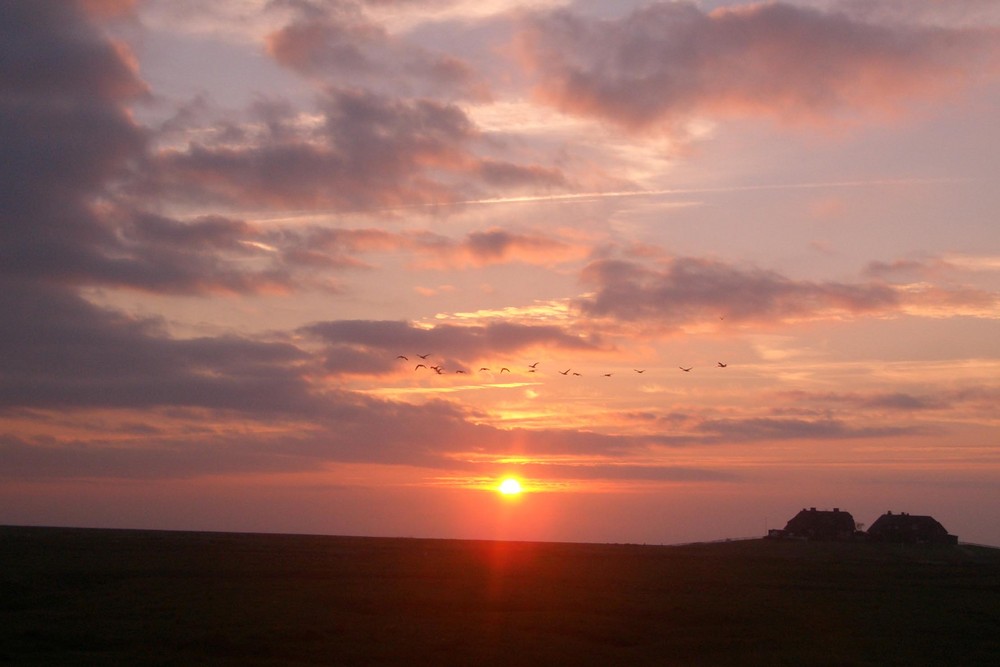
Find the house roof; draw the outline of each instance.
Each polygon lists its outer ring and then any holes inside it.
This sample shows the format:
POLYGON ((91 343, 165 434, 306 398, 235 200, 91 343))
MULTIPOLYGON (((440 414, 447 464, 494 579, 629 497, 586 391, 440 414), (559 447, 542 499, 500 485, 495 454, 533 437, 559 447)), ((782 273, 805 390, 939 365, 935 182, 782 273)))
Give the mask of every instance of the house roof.
POLYGON ((888 512, 878 518, 868 529, 869 534, 875 535, 902 531, 922 534, 930 536, 947 536, 948 532, 940 522, 930 516, 888 512))
POLYGON ((855 522, 853 516, 848 512, 835 508, 831 510, 818 510, 814 508, 802 510, 786 524, 785 531, 791 534, 814 535, 834 535, 844 533, 853 533, 855 529, 855 522))

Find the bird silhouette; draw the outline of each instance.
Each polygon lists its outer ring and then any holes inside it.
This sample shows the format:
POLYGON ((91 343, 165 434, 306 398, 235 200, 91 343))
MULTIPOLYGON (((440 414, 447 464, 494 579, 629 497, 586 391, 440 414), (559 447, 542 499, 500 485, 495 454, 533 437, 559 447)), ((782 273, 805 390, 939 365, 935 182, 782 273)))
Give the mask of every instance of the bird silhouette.
POLYGON ((509 368, 503 367, 502 369, 501 367, 500 373, 506 372, 505 371, 509 373, 510 372, 509 368))
POLYGON ((694 367, 683 368, 685 367, 679 367, 680 369, 681 370, 685 372, 690 372, 693 368, 694 367))
POLYGON ((417 364, 414 369, 415 370, 417 370, 421 368, 427 368, 427 366, 423 364, 417 364))
POLYGON ((397 359, 408 360, 408 359, 409 358, 404 355, 399 355, 396 357, 397 359))
POLYGON ((430 357, 430 353, 426 353, 428 354, 418 354, 417 356, 422 359, 426 359, 429 355, 430 357))
POLYGON ((581 373, 577 372, 573 372, 573 375, 576 376, 581 376, 581 373))
POLYGON ((636 373, 641 374, 645 372, 645 369, 633 369, 636 373))
POLYGON ((567 376, 571 369, 567 369, 566 371, 559 371, 559 373, 565 376, 566 374, 567 376))
POLYGON ((603 373, 604 377, 610 377, 614 374, 612 373, 603 373))
POLYGON ((531 368, 533 369, 537 367, 537 365, 541 362, 536 362, 532 364, 529 364, 529 368, 531 368))
POLYGON ((457 374, 463 374, 466 372, 463 370, 459 369, 454 372, 457 374))
POLYGON ((722 368, 726 368, 728 365, 727 363, 719 362, 717 362, 718 367, 722 368))
POLYGON ((485 371, 489 371, 490 369, 486 367, 482 367, 478 370, 481 372, 485 371))

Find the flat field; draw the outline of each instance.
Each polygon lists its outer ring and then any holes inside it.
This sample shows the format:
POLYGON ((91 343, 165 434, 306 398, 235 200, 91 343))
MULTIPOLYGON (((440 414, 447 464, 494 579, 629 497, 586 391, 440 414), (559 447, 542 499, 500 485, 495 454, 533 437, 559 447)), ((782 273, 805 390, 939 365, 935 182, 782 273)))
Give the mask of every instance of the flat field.
POLYGON ((1000 665, 1000 550, 971 546, 933 547, 787 542, 753 540, 679 546, 531 543, 13 527, 0 527, 0 663, 18 665, 671 665, 1000 665))

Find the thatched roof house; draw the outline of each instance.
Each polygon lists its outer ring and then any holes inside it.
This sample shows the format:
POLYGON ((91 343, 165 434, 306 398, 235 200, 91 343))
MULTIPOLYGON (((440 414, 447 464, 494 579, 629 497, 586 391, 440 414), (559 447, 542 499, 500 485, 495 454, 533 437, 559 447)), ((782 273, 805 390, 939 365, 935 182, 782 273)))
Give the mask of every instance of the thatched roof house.
POLYGON ((769 531, 769 537, 780 538, 830 541, 839 540, 848 540, 854 537, 856 526, 853 516, 848 512, 836 508, 832 510, 818 510, 814 507, 801 511, 787 523, 783 531, 769 531))
POLYGON ((911 515, 906 513, 894 514, 890 511, 878 518, 868 529, 868 534, 873 541, 916 544, 943 544, 952 545, 957 544, 958 540, 957 536, 949 534, 942 524, 930 516, 911 515))

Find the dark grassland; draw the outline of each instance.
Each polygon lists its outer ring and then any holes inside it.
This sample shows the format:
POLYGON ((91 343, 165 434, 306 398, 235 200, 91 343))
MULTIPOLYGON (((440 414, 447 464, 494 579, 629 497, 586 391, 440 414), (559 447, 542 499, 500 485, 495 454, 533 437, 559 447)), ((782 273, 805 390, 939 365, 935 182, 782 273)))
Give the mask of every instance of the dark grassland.
POLYGON ((603 545, 0 527, 0 663, 22 665, 893 665, 1000 665, 1000 550, 970 546, 932 547, 756 541, 675 546, 603 545))

